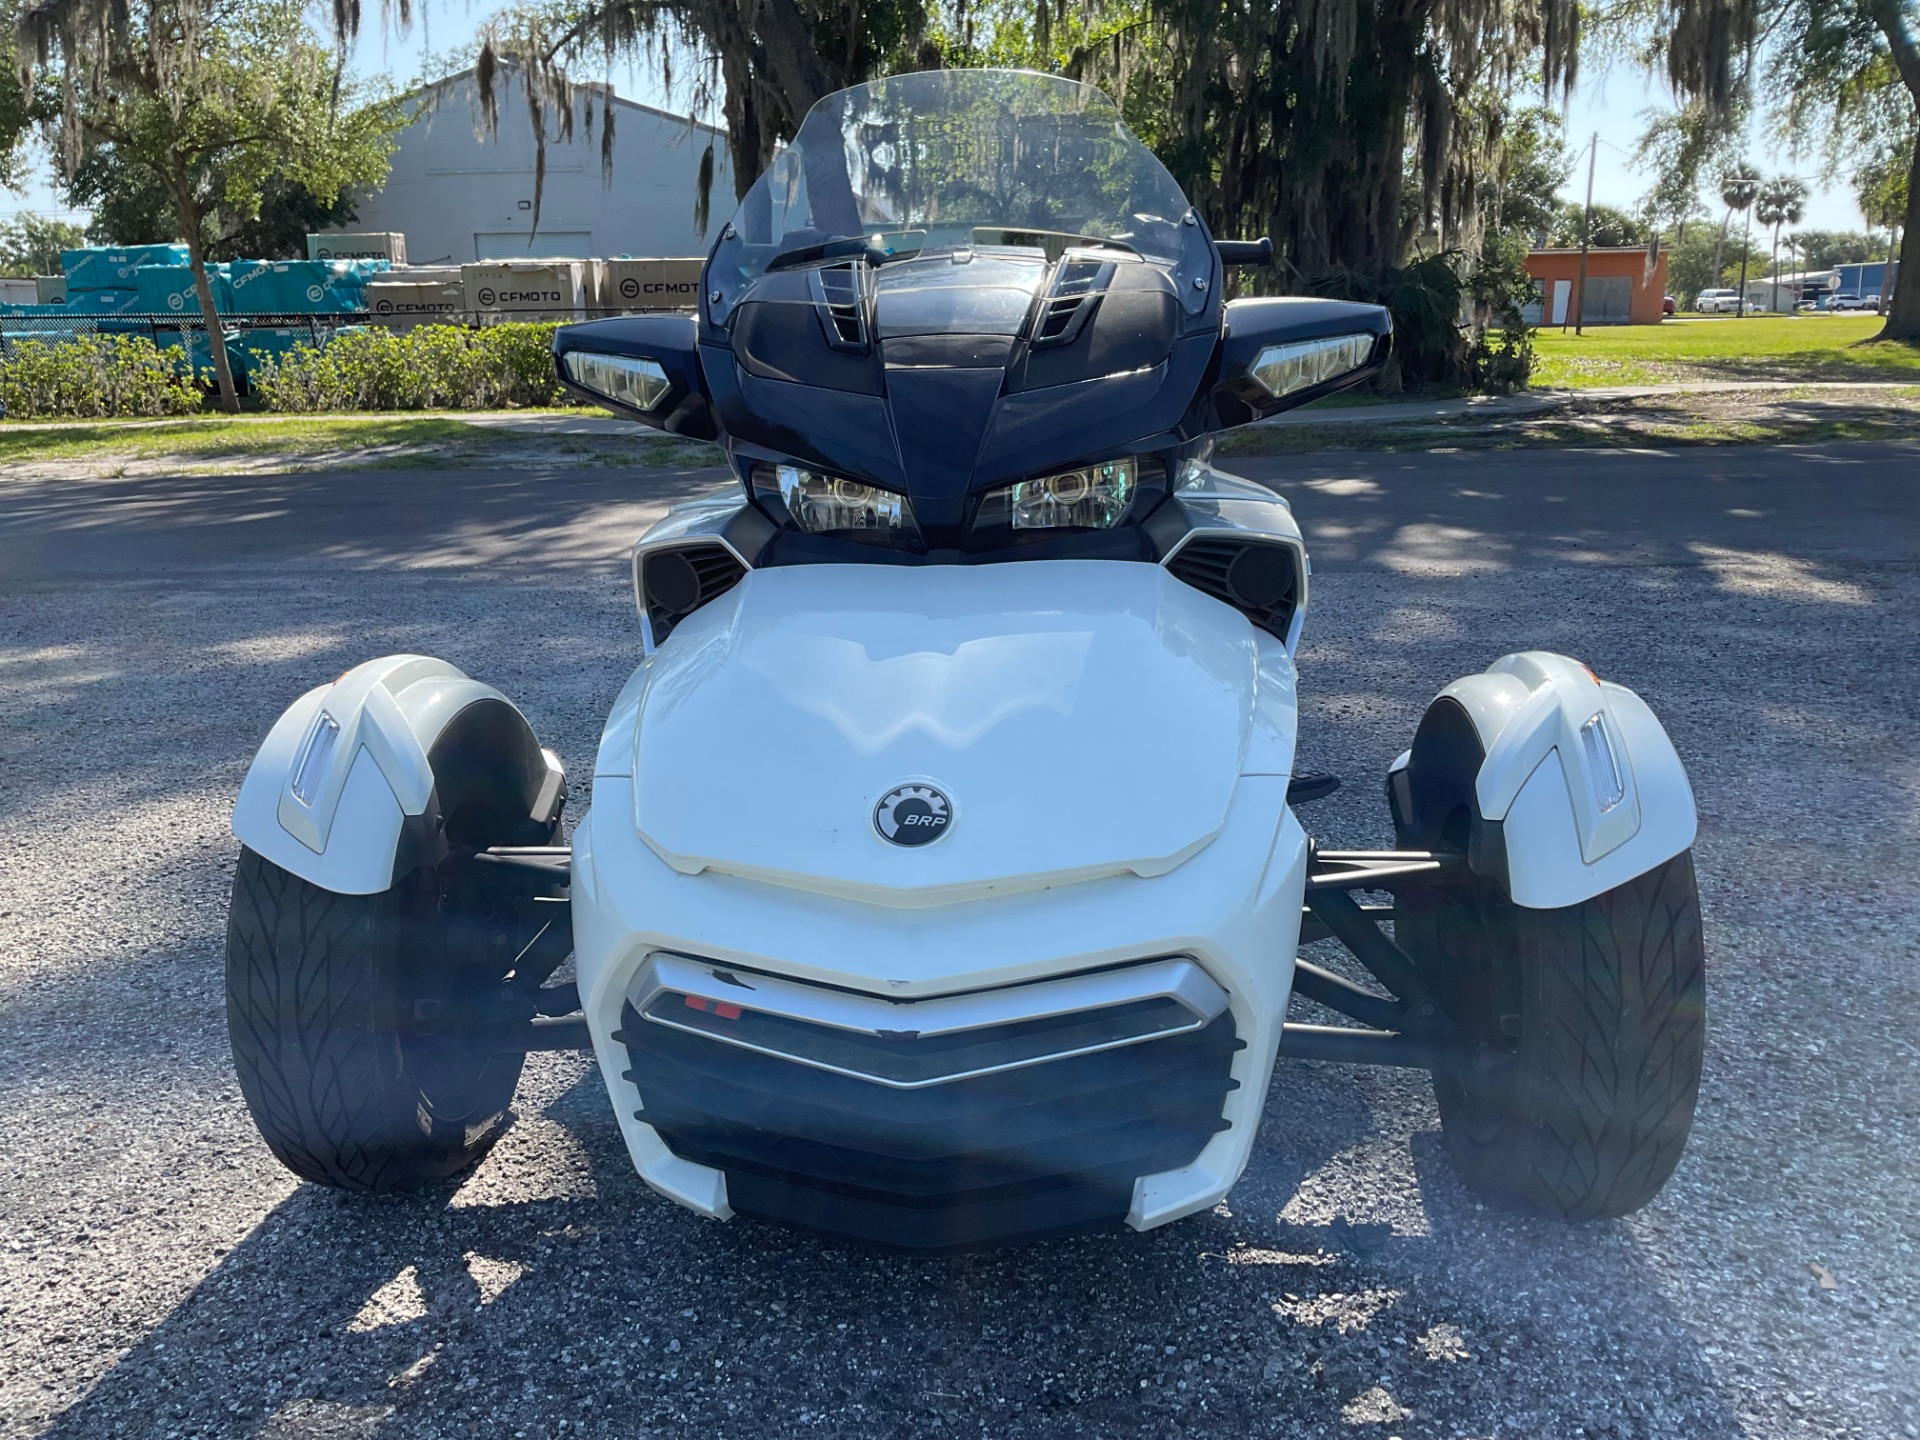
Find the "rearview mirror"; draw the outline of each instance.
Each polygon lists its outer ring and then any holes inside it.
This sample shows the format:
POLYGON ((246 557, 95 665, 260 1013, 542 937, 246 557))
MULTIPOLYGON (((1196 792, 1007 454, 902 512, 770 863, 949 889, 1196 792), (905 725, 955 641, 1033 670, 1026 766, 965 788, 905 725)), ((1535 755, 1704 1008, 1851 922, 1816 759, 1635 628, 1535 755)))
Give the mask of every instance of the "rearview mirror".
POLYGON ((1311 298, 1279 297, 1235 299, 1225 306, 1219 382, 1212 397, 1220 428, 1228 428, 1296 407, 1363 383, 1379 373, 1391 350, 1391 321, 1388 310, 1377 306, 1311 298))
POLYGON ((566 389, 627 419, 691 438, 713 440, 718 434, 701 380, 697 350, 697 323, 693 314, 654 314, 619 317, 560 327, 554 334, 553 348, 557 377, 566 389))

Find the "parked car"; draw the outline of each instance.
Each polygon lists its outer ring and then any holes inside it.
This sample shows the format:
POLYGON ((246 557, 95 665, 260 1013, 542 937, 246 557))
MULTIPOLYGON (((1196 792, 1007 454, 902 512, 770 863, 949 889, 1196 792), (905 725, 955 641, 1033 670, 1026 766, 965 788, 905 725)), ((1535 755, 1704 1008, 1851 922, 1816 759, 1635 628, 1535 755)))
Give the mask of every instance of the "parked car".
POLYGON ((1878 296, 1864 297, 1858 294, 1844 293, 1832 296, 1827 303, 1827 310, 1832 311, 1852 311, 1878 309, 1878 296))
POLYGON ((1731 289, 1709 289, 1698 292, 1694 309, 1701 313, 1739 313, 1743 307, 1739 292, 1731 289))
POLYGON ((1662 307, 1663 316, 1674 316, 1677 309, 1675 298, 1670 295, 1663 296, 1662 307))

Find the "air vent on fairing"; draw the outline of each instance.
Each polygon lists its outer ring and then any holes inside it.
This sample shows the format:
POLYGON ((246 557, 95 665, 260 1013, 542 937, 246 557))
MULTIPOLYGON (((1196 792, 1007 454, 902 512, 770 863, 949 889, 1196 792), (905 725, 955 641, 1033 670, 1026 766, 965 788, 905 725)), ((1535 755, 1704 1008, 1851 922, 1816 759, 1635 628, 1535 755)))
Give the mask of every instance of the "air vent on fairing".
POLYGON ((1089 321, 1110 281, 1114 267, 1112 262, 1069 255, 1062 260, 1036 318, 1029 344, 1033 349, 1070 344, 1089 321))
POLYGON ((1258 540, 1229 537, 1201 537, 1186 542, 1165 564, 1174 577, 1241 611, 1253 623, 1285 641, 1299 594, 1296 554, 1290 546, 1258 540))
POLYGON ((747 571, 728 548, 709 542, 647 552, 640 558, 640 586, 655 644, 661 643, 681 620, 733 587, 747 571))
POLYGON ((864 352, 869 344, 866 301, 864 285, 866 266, 862 262, 823 267, 810 273, 810 284, 828 343, 837 349, 864 352))

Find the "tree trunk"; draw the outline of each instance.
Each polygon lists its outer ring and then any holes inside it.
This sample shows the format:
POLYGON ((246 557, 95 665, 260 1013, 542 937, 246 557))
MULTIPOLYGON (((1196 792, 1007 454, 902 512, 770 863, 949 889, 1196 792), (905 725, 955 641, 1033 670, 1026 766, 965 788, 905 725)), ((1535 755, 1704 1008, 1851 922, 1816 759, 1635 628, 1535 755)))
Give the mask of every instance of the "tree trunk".
POLYGON ((1780 228, 1777 224, 1773 229, 1773 314, 1780 314, 1780 228))
MULTIPOLYGON (((217 382, 219 403, 222 411, 230 415, 239 413, 238 397, 225 346, 225 338, 206 268, 204 232, 204 219, 183 159, 176 157, 166 178, 177 220, 185 237, 202 318, 217 382)), ((192 347, 188 333, 183 327, 181 337, 189 375, 193 373, 192 347)))
POLYGON ((1897 275, 1890 296, 1883 280, 1882 299, 1885 322, 1879 338, 1905 341, 1920 344, 1920 136, 1916 136, 1915 152, 1909 167, 1907 206, 1902 226, 1903 234, 1897 275))
POLYGON ((227 415, 237 414, 239 410, 237 390, 225 344, 225 334, 212 292, 205 261, 204 246, 199 238, 197 224, 189 233, 190 262, 217 382, 220 407, 227 415))
POLYGON ((762 147, 764 126, 757 99, 750 61, 743 47, 721 51, 720 61, 725 87, 724 113, 727 122, 729 151, 736 201, 741 200, 765 167, 768 158, 762 147))
POLYGON ((747 12, 751 28, 760 43, 766 83, 779 100, 791 125, 796 128, 814 103, 837 88, 822 59, 808 20, 792 0, 750 0, 741 8, 747 12))
MULTIPOLYGON (((1879 338, 1920 343, 1920 242, 1916 242, 1916 221, 1920 221, 1920 129, 1916 130, 1915 151, 1910 161, 1903 245, 1896 280, 1890 295, 1885 280, 1882 284, 1882 303, 1885 322, 1879 338)), ((1892 58, 1916 112, 1920 112, 1920 45, 1908 30, 1904 6, 1897 0, 1874 0, 1872 15, 1888 42, 1892 58)))

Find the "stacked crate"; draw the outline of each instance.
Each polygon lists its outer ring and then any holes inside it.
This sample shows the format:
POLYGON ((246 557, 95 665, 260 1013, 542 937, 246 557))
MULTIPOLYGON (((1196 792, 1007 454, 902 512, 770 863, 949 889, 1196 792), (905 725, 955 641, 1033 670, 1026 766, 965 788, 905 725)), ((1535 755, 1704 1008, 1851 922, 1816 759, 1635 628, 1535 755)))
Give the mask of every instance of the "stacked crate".
POLYGON ((407 265, 405 234, 398 232, 369 232, 365 233, 309 233, 306 238, 309 260, 323 261, 338 260, 384 260, 397 269, 407 265))
POLYGON ((380 325, 397 331, 421 323, 458 322, 467 308, 460 266, 398 266, 370 281, 366 289, 367 307, 380 325))
POLYGON ((628 311, 689 310, 696 308, 703 261, 701 257, 639 259, 623 257, 598 262, 598 284, 594 307, 601 313, 614 314, 628 311))
POLYGON ((507 321, 576 320, 583 318, 588 304, 588 285, 592 262, 574 259, 538 260, 527 259, 480 262, 461 266, 465 310, 483 324, 507 321))

